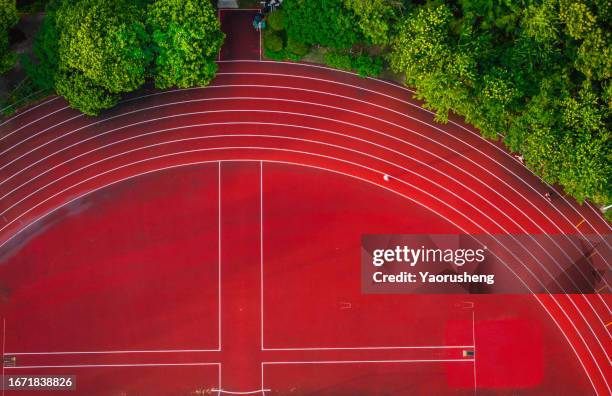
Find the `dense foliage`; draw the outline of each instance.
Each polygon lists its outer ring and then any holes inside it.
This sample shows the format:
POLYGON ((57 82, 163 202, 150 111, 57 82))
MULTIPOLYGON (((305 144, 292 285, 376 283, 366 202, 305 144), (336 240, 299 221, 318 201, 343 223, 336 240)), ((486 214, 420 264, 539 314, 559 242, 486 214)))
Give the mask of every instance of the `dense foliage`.
POLYGON ((590 198, 602 204, 610 202, 612 177, 610 133, 612 56, 610 30, 610 8, 604 0, 584 1, 557 0, 500 2, 463 0, 453 3, 413 7, 409 9, 391 42, 390 64, 396 71, 405 73, 407 84, 417 88, 419 97, 426 100, 428 107, 436 110, 438 119, 445 122, 450 111, 454 111, 479 128, 485 136, 492 138, 502 137, 511 150, 522 153, 528 165, 548 182, 562 184, 566 191, 580 200, 590 198))
POLYGON ((284 22, 287 31, 287 35, 298 42, 305 43, 309 45, 320 45, 335 48, 347 48, 364 38, 358 26, 356 15, 345 7, 343 0, 284 0, 283 5, 284 15, 284 22))
POLYGON ((0 0, 0 73, 3 73, 12 67, 16 60, 16 55, 9 50, 9 30, 18 22, 18 14, 15 0, 0 0))
POLYGON ((288 35, 286 29, 285 12, 282 9, 271 12, 267 16, 268 27, 264 34, 264 47, 265 53, 268 58, 279 60, 298 60, 308 53, 310 46, 296 38, 288 35))
POLYGON ((206 85, 211 81, 217 70, 215 60, 223 42, 224 36, 220 29, 220 23, 210 2, 198 0, 157 0, 150 6, 147 19, 155 50, 155 84, 158 88, 199 86, 206 85))
POLYGON ((602 205, 611 204, 612 148, 610 137, 612 105, 612 8, 608 0, 432 0, 423 2, 388 0, 285 0, 283 8, 287 36, 308 44, 328 47, 324 60, 330 66, 353 71, 360 64, 362 75, 377 63, 365 61, 368 53, 383 54, 392 70, 405 75, 406 84, 417 89, 418 97, 425 100, 427 107, 436 111, 438 121, 446 122, 450 112, 462 115, 488 138, 502 139, 511 151, 521 153, 527 165, 549 183, 559 183, 578 200, 591 199, 602 205))
POLYGON ((25 61, 25 67, 32 79, 42 88, 53 88, 68 100, 71 105, 87 114, 94 115, 115 105, 124 93, 138 89, 151 77, 159 88, 205 85, 212 79, 216 71, 214 60, 223 40, 223 35, 211 4, 205 1, 156 0, 152 2, 123 0, 51 0, 47 6, 45 19, 36 39, 35 51, 36 61, 25 61))

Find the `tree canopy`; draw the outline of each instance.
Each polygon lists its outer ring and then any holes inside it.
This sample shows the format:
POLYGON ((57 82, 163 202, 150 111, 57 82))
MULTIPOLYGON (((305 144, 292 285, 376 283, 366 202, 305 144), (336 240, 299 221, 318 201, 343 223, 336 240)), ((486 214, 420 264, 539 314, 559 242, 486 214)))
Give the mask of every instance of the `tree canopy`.
POLYGON ((152 35, 155 54, 154 71, 155 84, 158 88, 179 87, 183 88, 192 86, 208 84, 215 74, 217 69, 215 61, 224 39, 224 35, 220 29, 220 23, 210 2, 198 0, 158 0, 149 6, 147 18, 147 23, 152 35))
POLYGON ((363 40, 363 35, 357 23, 357 17, 353 12, 346 8, 343 0, 284 0, 283 5, 285 24, 288 36, 296 41, 310 45, 320 45, 335 48, 349 48, 355 43, 363 40))
POLYGON ((15 54, 11 53, 9 46, 9 31, 18 21, 18 14, 16 6, 16 0, 0 0, 0 73, 3 73, 12 67, 15 62, 16 58, 15 54))
POLYGON ((560 0, 493 2, 482 0, 461 0, 456 2, 440 3, 432 2, 422 6, 410 6, 390 41, 389 63, 394 70, 405 74, 407 84, 417 88, 417 96, 426 101, 426 106, 436 111, 438 120, 445 122, 450 111, 464 116, 468 122, 479 128, 484 136, 495 139, 502 138, 511 150, 522 153, 528 166, 550 183, 561 183, 566 191, 581 201, 590 198, 601 204, 610 204, 612 175, 612 147, 610 143, 612 58, 611 54, 610 9, 604 0, 560 0))
POLYGON ((123 94, 137 89, 151 78, 159 88, 207 85, 217 71, 214 61, 224 37, 212 7, 207 1, 189 0, 185 1, 171 0, 141 1, 119 0, 53 0, 47 5, 45 19, 36 39, 35 51, 36 61, 26 61, 25 66, 33 80, 43 88, 53 88, 68 100, 71 105, 87 114, 94 115, 115 105, 123 94))

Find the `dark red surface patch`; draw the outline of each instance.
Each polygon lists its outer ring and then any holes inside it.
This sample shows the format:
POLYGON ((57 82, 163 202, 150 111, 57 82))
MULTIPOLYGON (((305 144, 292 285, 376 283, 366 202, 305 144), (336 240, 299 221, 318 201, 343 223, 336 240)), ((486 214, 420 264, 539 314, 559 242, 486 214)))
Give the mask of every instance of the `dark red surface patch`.
POLYGON ((27 243, 10 248, 0 268, 0 282, 9 295, 0 303, 1 311, 7 325, 6 352, 33 352, 162 349, 209 349, 218 347, 217 294, 218 230, 217 165, 213 164, 140 177, 94 193, 71 204, 35 225, 38 230, 31 235, 27 243))

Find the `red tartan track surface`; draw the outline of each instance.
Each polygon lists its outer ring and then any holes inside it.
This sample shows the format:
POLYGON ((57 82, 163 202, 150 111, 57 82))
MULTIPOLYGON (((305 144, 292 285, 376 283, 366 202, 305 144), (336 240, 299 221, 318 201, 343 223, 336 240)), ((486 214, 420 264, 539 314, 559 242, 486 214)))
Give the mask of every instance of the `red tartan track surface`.
POLYGON ((456 119, 442 126, 402 86, 311 65, 232 59, 232 50, 224 50, 217 79, 207 88, 141 93, 95 119, 68 108, 63 99, 52 97, 0 124, 0 308, 3 357, 15 357, 15 367, 3 367, 4 375, 76 375, 78 385, 74 395, 209 395, 234 394, 291 395, 610 395, 610 289, 605 284, 593 295, 362 295, 359 266, 362 233, 460 233, 607 234, 611 230, 595 209, 556 194, 551 204, 542 195, 548 188, 497 144, 480 138, 477 132, 456 119), (475 357, 463 357, 463 350, 475 350, 475 357))

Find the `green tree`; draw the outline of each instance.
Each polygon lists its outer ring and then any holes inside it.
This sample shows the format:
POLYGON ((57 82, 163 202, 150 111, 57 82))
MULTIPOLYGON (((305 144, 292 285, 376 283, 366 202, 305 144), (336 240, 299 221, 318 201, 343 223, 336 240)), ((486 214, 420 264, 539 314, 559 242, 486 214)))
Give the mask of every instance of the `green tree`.
POLYGON ((318 45, 335 48, 348 48, 364 39, 357 23, 357 19, 354 13, 346 8, 343 0, 284 0, 283 5, 285 24, 288 37, 298 42, 310 45, 318 45))
POLYGON ((207 85, 215 75, 217 68, 215 60, 224 40, 224 35, 221 31, 219 21, 213 8, 209 1, 194 0, 156 0, 149 6, 147 20, 148 27, 152 34, 152 39, 155 51, 155 57, 153 74, 157 88, 202 86, 207 85))
POLYGON ((372 44, 379 45, 384 45, 388 43, 392 24, 396 19, 402 6, 401 2, 393 0, 344 0, 346 8, 354 12, 357 17, 358 24, 363 34, 372 44))
POLYGON ((144 11, 134 3, 128 0, 79 0, 77 1, 64 1, 57 11, 56 24, 60 34, 58 46, 59 68, 68 72, 77 71, 97 85, 112 93, 131 92, 144 83, 146 70, 151 60, 150 45, 144 22, 144 11))
POLYGON ((103 109, 110 108, 116 105, 120 98, 119 94, 110 92, 101 86, 96 84, 82 73, 76 70, 62 70, 56 80, 55 88, 58 94, 64 96, 71 106, 79 110, 88 115, 96 115, 103 109))
POLYGON ((18 15, 15 0, 0 0, 0 73, 3 73, 9 70, 14 64, 16 60, 16 55, 9 50, 9 42, 8 31, 18 22, 18 15))

